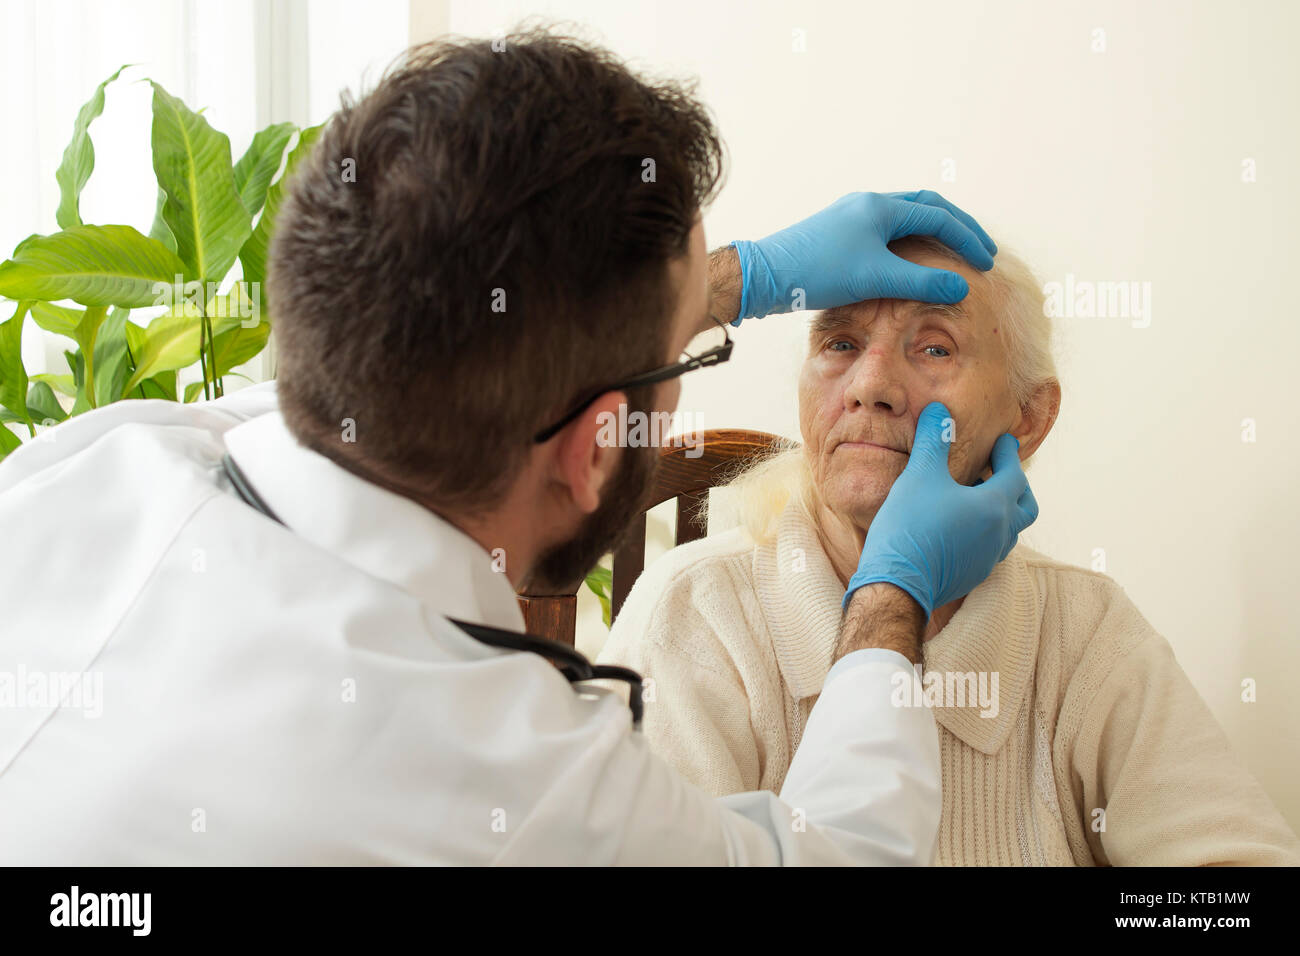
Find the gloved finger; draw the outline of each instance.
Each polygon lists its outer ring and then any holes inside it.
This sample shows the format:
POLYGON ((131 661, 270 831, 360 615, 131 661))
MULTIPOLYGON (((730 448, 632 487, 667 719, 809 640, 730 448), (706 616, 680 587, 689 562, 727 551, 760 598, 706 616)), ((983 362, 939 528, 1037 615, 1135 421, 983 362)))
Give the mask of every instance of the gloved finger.
POLYGON ((942 474, 949 475, 948 462, 950 443, 945 440, 945 433, 949 431, 952 420, 949 411, 943 403, 935 401, 928 404, 922 411, 918 418, 914 439, 907 469, 942 470, 942 474))
POLYGON ((909 192, 889 194, 905 199, 945 209, 974 232, 990 255, 996 255, 997 247, 989 235, 972 216, 933 190, 923 189, 909 192))
POLYGON ((1017 502, 1017 517, 1013 526, 1017 534, 1034 523, 1039 514, 1039 507, 1031 488, 1027 485, 1017 502))
POLYGON ((969 292, 969 286, 965 278, 957 273, 916 264, 887 252, 889 262, 871 275, 868 288, 858 290, 858 299, 892 298, 935 303, 954 304, 965 298, 969 292))
POLYGON ((1004 495, 1010 501, 1017 501, 1028 486, 1027 479, 1021 467, 1018 451, 1019 443, 1017 439, 1008 433, 1002 433, 995 442, 991 455, 993 474, 984 486, 1004 495))
POLYGON ((891 240, 917 234, 935 237, 958 253, 976 268, 986 271, 993 267, 993 259, 977 234, 945 209, 916 202, 909 203, 903 202, 897 207, 899 214, 889 237, 891 240))

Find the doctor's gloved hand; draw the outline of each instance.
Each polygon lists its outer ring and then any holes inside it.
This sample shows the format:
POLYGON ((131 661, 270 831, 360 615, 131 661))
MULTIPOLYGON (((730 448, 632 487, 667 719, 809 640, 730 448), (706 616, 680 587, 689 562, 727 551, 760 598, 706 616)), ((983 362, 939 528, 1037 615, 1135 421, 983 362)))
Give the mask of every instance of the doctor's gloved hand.
POLYGON ((886 243, 912 234, 937 237, 980 270, 992 269, 996 245, 972 217, 931 190, 891 193, 852 192, 811 217, 758 241, 732 241, 739 257, 742 282, 739 316, 731 324, 738 325, 743 319, 793 311, 826 309, 868 299, 895 298, 952 304, 968 295, 968 282, 958 273, 917 265, 892 254, 886 243))
POLYGON ((956 483, 949 471, 949 443, 944 440, 945 426, 952 427, 948 411, 942 403, 932 402, 920 414, 909 461, 870 525, 858 567, 848 585, 843 604, 846 608, 856 589, 874 582, 890 582, 910 594, 930 617, 936 608, 963 596, 977 587, 1016 544, 1018 534, 1037 519, 1038 507, 1018 458, 1019 442, 1009 434, 999 436, 991 453, 992 477, 972 487, 956 483))

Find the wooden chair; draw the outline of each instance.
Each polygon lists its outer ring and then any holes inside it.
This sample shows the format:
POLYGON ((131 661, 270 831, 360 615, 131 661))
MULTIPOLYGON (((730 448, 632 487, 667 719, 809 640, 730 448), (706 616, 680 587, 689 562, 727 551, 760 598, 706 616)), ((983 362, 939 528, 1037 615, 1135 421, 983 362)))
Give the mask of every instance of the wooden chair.
MULTIPOLYGON (((611 618, 616 618, 636 579, 643 570, 647 510, 671 498, 676 498, 675 544, 679 545, 702 538, 708 532, 695 518, 710 489, 723 484, 747 463, 771 453, 783 445, 786 439, 763 432, 734 429, 712 429, 688 437, 685 444, 681 435, 668 439, 661 450, 658 472, 640 513, 629 530, 625 542, 614 554, 611 618)), ((573 646, 575 642, 576 616, 576 594, 518 596, 528 632, 573 646)))

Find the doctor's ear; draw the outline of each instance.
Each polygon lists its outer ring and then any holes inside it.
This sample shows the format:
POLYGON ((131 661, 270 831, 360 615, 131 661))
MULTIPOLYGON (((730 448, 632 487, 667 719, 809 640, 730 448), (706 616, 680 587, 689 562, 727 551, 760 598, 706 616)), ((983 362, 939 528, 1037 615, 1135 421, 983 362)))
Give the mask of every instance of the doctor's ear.
POLYGON ((626 408, 626 394, 613 390, 598 397, 578 417, 559 432, 553 440, 556 446, 552 477, 567 488, 576 508, 585 513, 594 512, 600 503, 600 491, 616 469, 622 450, 618 445, 620 410, 626 408))
POLYGON ((1020 421, 1010 432, 1020 443, 1019 457, 1023 461, 1035 452, 1052 428, 1059 412, 1061 393, 1059 382, 1053 379, 1039 385, 1028 401, 1022 406, 1020 421))

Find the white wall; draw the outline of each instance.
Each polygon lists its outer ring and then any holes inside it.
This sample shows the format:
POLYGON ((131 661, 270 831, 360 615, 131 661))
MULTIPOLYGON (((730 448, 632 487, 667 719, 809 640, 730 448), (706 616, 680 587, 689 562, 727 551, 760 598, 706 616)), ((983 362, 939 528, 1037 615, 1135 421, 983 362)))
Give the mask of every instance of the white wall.
MULTIPOLYGON (((1300 831, 1300 630, 1290 612, 1297 567, 1297 415, 1290 391, 1300 350, 1293 280, 1300 255, 1297 105, 1300 75, 1292 44, 1300 28, 1300 5, 1287 2, 986 2, 935 0, 925 3, 842 2, 730 3, 695 0, 626 4, 587 0, 513 2, 450 2, 450 30, 477 35, 499 34, 526 13, 575 20, 622 55, 658 72, 696 74, 732 151, 730 182, 705 220, 710 246, 766 234, 815 211, 847 191, 934 187, 976 215, 1003 247, 1018 250, 1045 278, 1151 282, 1153 310, 1148 328, 1124 318, 1060 319, 1058 357, 1065 396, 1060 418, 1029 474, 1043 513, 1024 541, 1060 559, 1090 567, 1099 548, 1111 573, 1162 634, 1253 772, 1300 831), (1258 703, 1241 702, 1242 680, 1257 681, 1258 703), (1243 442, 1243 419, 1255 421, 1257 441, 1243 442), (1257 182, 1242 182, 1245 159, 1256 163, 1257 182), (804 31, 806 52, 793 51, 796 30, 804 31), (1105 52, 1093 51, 1097 29, 1104 31, 1105 52)), ((797 436, 793 385, 807 316, 784 316, 746 324, 729 367, 684 378, 682 405, 711 426, 753 427, 797 436)), ((440 22, 448 4, 414 1, 412 21, 440 22)), ((589 652, 600 643, 588 617, 580 639, 589 652)))

